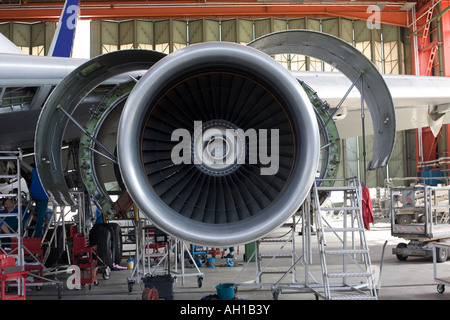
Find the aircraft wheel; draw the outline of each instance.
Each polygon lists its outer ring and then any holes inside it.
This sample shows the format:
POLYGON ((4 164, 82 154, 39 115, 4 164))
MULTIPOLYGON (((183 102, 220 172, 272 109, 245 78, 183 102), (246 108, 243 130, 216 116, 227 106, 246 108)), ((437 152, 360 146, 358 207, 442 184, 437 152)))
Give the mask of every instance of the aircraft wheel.
POLYGON ((102 261, 105 266, 112 267, 113 263, 113 235, 111 230, 108 226, 108 224, 97 223, 91 230, 89 236, 89 240, 91 245, 97 245, 97 253, 99 257, 102 261))

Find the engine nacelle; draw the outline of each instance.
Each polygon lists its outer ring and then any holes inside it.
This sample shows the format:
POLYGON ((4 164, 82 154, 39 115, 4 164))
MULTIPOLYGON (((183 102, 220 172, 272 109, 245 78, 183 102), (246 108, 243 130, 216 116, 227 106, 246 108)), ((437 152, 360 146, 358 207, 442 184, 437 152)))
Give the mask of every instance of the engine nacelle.
POLYGON ((118 131, 118 160, 123 181, 133 200, 155 225, 170 234, 192 243, 213 246, 224 246, 246 243, 260 238, 281 225, 296 212, 310 190, 317 172, 319 152, 319 131, 314 111, 306 94, 296 79, 274 59, 258 50, 238 44, 209 42, 186 47, 161 59, 146 73, 132 91, 122 113, 118 131))

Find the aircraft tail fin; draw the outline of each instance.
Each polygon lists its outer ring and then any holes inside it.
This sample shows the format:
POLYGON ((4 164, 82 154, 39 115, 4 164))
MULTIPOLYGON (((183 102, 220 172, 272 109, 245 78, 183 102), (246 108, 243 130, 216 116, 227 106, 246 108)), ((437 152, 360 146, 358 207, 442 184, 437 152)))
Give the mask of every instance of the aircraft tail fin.
POLYGON ((79 0, 66 0, 64 7, 57 25, 56 31, 51 44, 48 54, 48 56, 61 57, 70 57, 72 53, 73 46, 77 22, 79 14, 79 0))

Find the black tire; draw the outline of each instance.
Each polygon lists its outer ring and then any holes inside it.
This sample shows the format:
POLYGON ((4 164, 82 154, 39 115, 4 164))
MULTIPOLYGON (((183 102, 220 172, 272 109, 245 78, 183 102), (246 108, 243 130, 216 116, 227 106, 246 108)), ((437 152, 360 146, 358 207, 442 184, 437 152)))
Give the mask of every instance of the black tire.
MULTIPOLYGON (((44 265, 48 268, 53 267, 59 262, 62 257, 63 252, 65 252, 65 248, 64 244, 65 244, 64 236, 62 226, 57 226, 56 241, 55 240, 51 243, 49 249, 47 244, 44 244, 43 249, 45 255, 46 250, 50 250, 49 254, 46 260, 44 265)), ((46 241, 50 241, 55 229, 50 229, 46 236, 46 241)))
POLYGON ((113 263, 113 249, 112 251, 113 235, 111 230, 108 226, 108 224, 98 223, 97 222, 91 230, 89 234, 89 240, 91 245, 97 245, 97 252, 98 256, 101 260, 105 266, 112 267, 113 263))
MULTIPOLYGON (((407 255, 396 254, 397 259, 400 261, 406 261, 408 257, 407 255)), ((407 244, 405 243, 399 243, 397 246, 397 248, 406 248, 407 246, 407 244)))
POLYGON ((60 285, 59 286, 58 284, 57 289, 58 300, 61 300, 63 287, 60 285))
POLYGON ((406 225, 411 224, 413 216, 408 214, 400 214, 402 215, 397 215, 397 223, 402 225, 406 225))
POLYGON ((436 258, 438 263, 441 263, 446 261, 448 257, 448 253, 447 249, 444 248, 436 247, 436 258))
POLYGON ((112 240, 113 262, 114 263, 118 265, 120 264, 122 259, 123 249, 122 232, 119 224, 115 223, 110 223, 106 225, 110 228, 111 231, 113 236, 112 240))
MULTIPOLYGON (((441 247, 436 247, 436 254, 437 262, 439 263, 446 262, 448 258, 449 254, 449 250, 441 247)), ((439 239, 439 243, 445 243, 450 244, 450 238, 439 239)))

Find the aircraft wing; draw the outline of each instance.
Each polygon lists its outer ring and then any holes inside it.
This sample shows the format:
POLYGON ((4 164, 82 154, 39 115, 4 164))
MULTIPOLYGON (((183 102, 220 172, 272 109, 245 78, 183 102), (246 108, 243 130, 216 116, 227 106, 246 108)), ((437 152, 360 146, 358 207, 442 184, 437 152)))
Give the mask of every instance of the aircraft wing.
MULTIPOLYGON (((436 77, 401 75, 383 75, 392 97, 394 103, 396 116, 396 129, 399 131, 429 126, 438 132, 442 124, 450 123, 450 83, 450 77, 436 77)), ((335 108, 342 101, 339 109, 335 114, 334 118, 341 138, 347 138, 361 135, 361 96, 357 88, 352 88, 345 100, 343 98, 352 85, 351 81, 341 73, 337 72, 293 72, 296 78, 308 84, 315 91, 321 99, 329 103, 331 108, 335 108)), ((365 126, 366 134, 372 134, 373 130, 370 118, 370 113, 366 111, 365 126)))
POLYGON ((7 53, 14 54, 25 55, 25 53, 18 47, 7 38, 1 33, 0 34, 0 53, 7 53))
MULTIPOLYGON (((0 95, 0 122, 2 126, 2 132, 0 136, 0 150, 11 150, 19 147, 24 149, 33 147, 34 141, 34 135, 38 118, 43 105, 54 88, 59 83, 76 68, 86 62, 86 59, 53 57, 47 56, 35 56, 0 53, 0 95)), ((116 76, 106 80, 99 86, 98 91, 103 92, 105 86, 110 87, 129 80, 130 76, 136 78, 142 75, 141 70, 129 74, 116 76)), ((90 117, 86 109, 101 100, 102 94, 95 91, 83 100, 83 106, 76 111, 86 120, 90 117)), ((72 134, 68 128, 69 136, 79 138, 81 132, 76 127, 72 134)))
POLYGON ((34 134, 37 122, 41 109, 54 87, 75 68, 86 61, 81 59, 70 59, 72 50, 79 12, 79 0, 66 0, 48 53, 48 57, 27 55, 19 48, 2 34, 0 34, 0 122, 2 126, 2 133, 0 137, 0 149, 9 150, 19 148, 32 148, 34 143, 34 134))
POLYGON ((0 134, 0 147, 5 150, 11 150, 19 147, 24 148, 29 148, 33 146, 35 128, 41 109, 50 93, 59 82, 75 68, 85 61, 81 59, 73 59, 52 57, 9 54, 0 54, 0 70, 2 70, 0 77, 0 123, 2 123, 2 134, 0 134))

